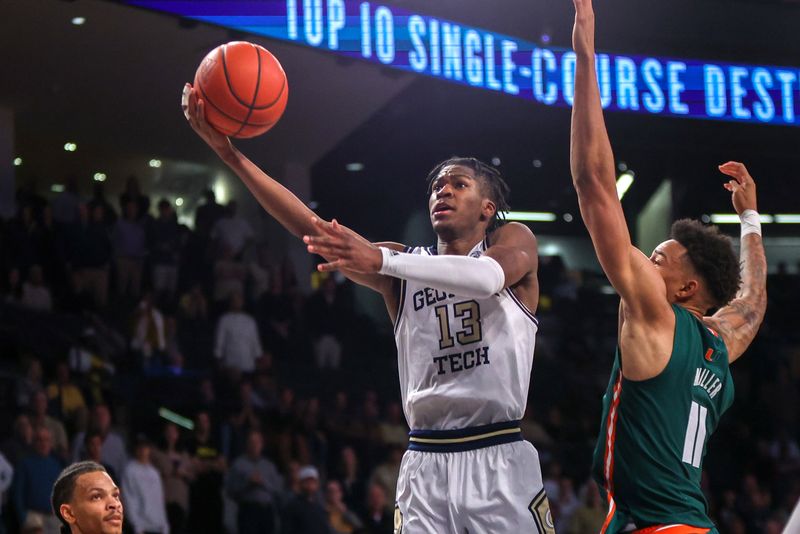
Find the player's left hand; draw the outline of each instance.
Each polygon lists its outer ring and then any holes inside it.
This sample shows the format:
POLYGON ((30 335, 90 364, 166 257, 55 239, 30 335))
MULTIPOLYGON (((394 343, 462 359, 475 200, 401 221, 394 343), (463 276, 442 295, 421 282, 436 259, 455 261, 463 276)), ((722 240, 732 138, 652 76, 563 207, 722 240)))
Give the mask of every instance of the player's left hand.
POLYGON ((359 273, 376 273, 382 266, 382 255, 379 248, 352 230, 338 223, 335 219, 330 223, 314 217, 311 221, 319 231, 318 235, 304 235, 303 240, 307 246, 308 252, 323 256, 330 261, 317 266, 318 270, 324 272, 339 270, 346 270, 359 273))

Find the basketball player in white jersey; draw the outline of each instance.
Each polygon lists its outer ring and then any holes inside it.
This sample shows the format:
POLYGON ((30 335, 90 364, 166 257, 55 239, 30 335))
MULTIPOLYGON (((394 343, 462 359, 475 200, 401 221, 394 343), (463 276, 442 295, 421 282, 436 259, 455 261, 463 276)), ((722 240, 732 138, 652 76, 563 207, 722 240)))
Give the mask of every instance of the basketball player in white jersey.
POLYGON ((310 252, 323 256, 327 262, 319 266, 320 271, 340 270, 349 278, 382 294, 395 328, 403 406, 411 431, 398 482, 395 515, 395 532, 407 534, 553 532, 553 525, 542 483, 537 450, 522 438, 519 426, 527 400, 537 325, 534 313, 538 299, 536 238, 526 226, 516 223, 497 225, 498 214, 508 209, 505 197, 509 190, 496 170, 472 158, 453 158, 438 165, 429 176, 429 212, 438 240, 437 246, 408 248, 395 242, 374 244, 335 221, 322 221, 289 190, 268 176, 204 121, 203 103, 188 83, 184 91, 183 107, 192 128, 242 180, 269 214, 296 236, 302 236, 310 252))

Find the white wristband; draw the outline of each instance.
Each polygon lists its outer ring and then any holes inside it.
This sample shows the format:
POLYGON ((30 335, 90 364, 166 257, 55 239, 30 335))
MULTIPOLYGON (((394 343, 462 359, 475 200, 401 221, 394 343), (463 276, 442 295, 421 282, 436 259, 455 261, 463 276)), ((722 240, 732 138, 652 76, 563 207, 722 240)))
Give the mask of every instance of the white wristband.
POLYGON ((741 228, 741 238, 743 238, 749 234, 754 233, 760 236, 762 235, 760 217, 757 211, 749 209, 744 211, 740 214, 741 228))
POLYGON ((486 298, 502 290, 505 285, 505 274, 500 264, 493 258, 486 256, 476 258, 454 255, 430 256, 397 252, 380 246, 383 260, 378 273, 425 284, 431 287, 464 297, 477 298, 486 298))

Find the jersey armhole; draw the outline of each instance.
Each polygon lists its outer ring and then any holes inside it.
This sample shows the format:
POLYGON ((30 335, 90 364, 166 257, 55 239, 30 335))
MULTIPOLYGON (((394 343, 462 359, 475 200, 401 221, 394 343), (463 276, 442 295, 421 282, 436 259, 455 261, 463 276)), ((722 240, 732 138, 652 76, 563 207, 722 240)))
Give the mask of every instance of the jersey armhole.
POLYGON ((396 316, 394 326, 394 332, 396 333, 399 325, 402 318, 402 314, 404 310, 406 287, 406 279, 399 279, 395 278, 396 283, 394 284, 398 303, 396 316))

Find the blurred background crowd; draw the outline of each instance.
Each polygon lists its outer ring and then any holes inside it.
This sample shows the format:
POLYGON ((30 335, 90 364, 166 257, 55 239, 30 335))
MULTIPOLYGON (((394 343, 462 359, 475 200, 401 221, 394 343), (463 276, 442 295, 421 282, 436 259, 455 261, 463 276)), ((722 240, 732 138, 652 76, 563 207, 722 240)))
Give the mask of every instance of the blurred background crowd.
MULTIPOLYGON (((73 176, 60 194, 44 196, 28 185, 17 192, 17 214, 0 225, 0 429, 1 532, 58 532, 48 504, 51 487, 60 470, 70 462, 88 458, 102 463, 122 489, 128 532, 189 533, 392 533, 395 486, 408 432, 400 403, 393 334, 387 320, 364 312, 356 303, 353 284, 337 277, 298 273, 289 260, 272 255, 268 236, 257 235, 232 202, 220 206, 210 190, 195 212, 193 228, 179 224, 171 202, 150 197, 131 176, 121 197, 107 199, 99 182, 91 192, 73 176), (314 276, 310 295, 298 290, 298 276, 314 276)), ((558 256, 540 257, 540 321, 524 435, 538 448, 557 533, 596 533, 606 514, 595 484, 589 478, 589 463, 598 432, 601 403, 615 348, 618 299, 600 273, 572 269, 558 256)), ((737 400, 710 441, 703 483, 713 517, 724 533, 778 533, 800 495, 800 397, 800 318, 791 308, 800 296, 800 276, 782 264, 768 279, 769 304, 764 325, 749 352, 733 368, 737 400)))

